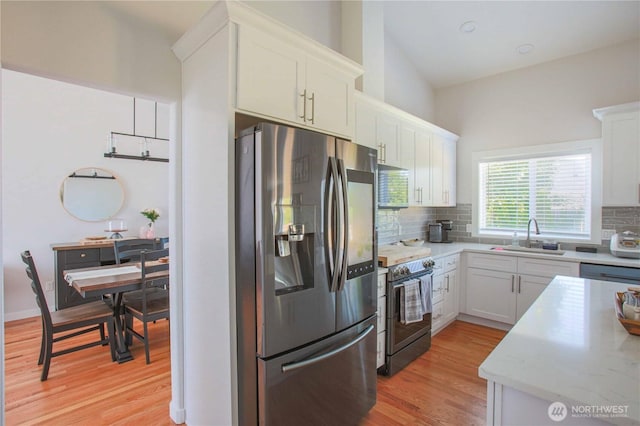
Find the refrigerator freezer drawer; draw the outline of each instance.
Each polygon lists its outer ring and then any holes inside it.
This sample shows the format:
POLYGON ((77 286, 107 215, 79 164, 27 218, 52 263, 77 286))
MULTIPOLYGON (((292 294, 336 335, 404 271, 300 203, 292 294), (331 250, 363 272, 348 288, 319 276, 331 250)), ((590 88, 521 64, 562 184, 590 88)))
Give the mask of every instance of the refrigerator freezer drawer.
POLYGON ((376 401, 376 319, 374 315, 365 321, 331 337, 298 350, 272 359, 258 359, 258 377, 259 425, 281 425, 286 424, 309 425, 341 425, 356 424, 369 411, 376 401))

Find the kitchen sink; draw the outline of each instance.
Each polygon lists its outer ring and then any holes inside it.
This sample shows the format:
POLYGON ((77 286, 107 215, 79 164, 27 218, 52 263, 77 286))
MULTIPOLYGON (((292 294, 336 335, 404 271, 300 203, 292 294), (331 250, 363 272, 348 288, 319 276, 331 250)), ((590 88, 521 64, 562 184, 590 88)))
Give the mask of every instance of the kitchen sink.
POLYGON ((497 246, 490 249, 500 251, 502 250, 507 251, 521 252, 536 253, 554 255, 564 255, 566 251, 560 250, 555 250, 539 248, 530 248, 518 246, 513 246, 510 245, 506 246, 497 246))

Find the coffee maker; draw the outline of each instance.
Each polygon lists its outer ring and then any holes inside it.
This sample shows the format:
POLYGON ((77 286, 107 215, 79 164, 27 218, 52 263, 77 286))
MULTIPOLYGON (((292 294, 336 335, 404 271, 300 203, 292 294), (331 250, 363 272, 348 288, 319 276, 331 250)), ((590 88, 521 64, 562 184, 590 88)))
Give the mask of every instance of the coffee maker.
POLYGON ((429 242, 440 243, 452 243, 448 236, 448 232, 452 230, 453 220, 436 220, 436 224, 429 224, 429 242))

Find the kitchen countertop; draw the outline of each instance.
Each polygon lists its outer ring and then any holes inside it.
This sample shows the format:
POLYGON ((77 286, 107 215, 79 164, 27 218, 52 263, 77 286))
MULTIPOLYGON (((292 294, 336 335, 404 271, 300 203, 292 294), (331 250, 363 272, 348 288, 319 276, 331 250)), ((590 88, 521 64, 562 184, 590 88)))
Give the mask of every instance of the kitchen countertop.
POLYGON ((625 284, 569 277, 557 276, 494 350, 479 367, 480 377, 526 393, 547 401, 558 401, 570 404, 597 406, 628 406, 625 417, 614 417, 601 419, 620 424, 640 424, 640 336, 629 335, 617 319, 614 307, 614 292, 626 290, 629 285, 625 284))
POLYGON ((452 243, 426 243, 421 247, 427 247, 431 249, 431 257, 435 258, 463 252, 464 251, 485 253, 523 257, 535 257, 561 261, 580 263, 581 262, 640 268, 640 259, 619 258, 607 253, 587 253, 572 251, 566 251, 564 255, 537 253, 520 252, 500 250, 491 250, 492 247, 496 247, 496 245, 473 243, 463 243, 456 242, 452 243))

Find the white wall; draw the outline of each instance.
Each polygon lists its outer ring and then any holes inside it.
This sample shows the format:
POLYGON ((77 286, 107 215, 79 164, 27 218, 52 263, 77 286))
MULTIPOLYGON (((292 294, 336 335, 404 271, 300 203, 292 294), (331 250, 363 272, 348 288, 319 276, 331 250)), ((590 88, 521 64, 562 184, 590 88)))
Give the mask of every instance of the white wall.
POLYGON ((393 39, 385 34, 384 63, 384 84, 385 102, 416 116, 430 122, 434 121, 435 110, 434 99, 434 93, 428 82, 420 75, 415 67, 397 46, 393 39))
POLYGON ((258 11, 275 19, 315 40, 320 43, 336 51, 341 51, 341 6, 339 1, 318 1, 314 0, 302 1, 251 1, 242 1, 258 11))
POLYGON ((471 152, 501 148, 597 138, 601 138, 601 122, 593 117, 592 109, 640 100, 640 44, 637 40, 612 47, 598 50, 486 78, 436 91, 436 124, 461 136, 457 146, 457 203, 470 203, 472 199, 471 182, 471 152))
POLYGON ((171 42, 141 20, 129 19, 106 1, 1 1, 0 6, 2 10, 2 63, 5 68, 95 87, 164 100, 176 100, 180 98, 180 64, 171 51, 171 42))
MULTIPOLYGON (((60 187, 66 176, 78 168, 93 167, 109 170, 124 186, 125 198, 123 207, 115 216, 126 219, 129 230, 124 236, 137 236, 139 227, 148 222, 139 212, 148 207, 160 208, 162 214, 156 223, 156 235, 168 236, 168 163, 104 158, 109 131, 131 132, 133 119, 131 97, 111 93, 16 72, 4 70, 2 74, 2 115, 3 223, 4 293, 5 319, 10 320, 39 314, 19 254, 28 248, 33 253, 42 283, 54 280, 54 254, 49 245, 53 243, 76 242, 87 236, 109 236, 105 231, 106 221, 84 222, 66 213, 60 201, 60 187)), ((159 136, 168 136, 168 105, 159 105, 159 136)), ((47 296, 50 308, 54 308, 54 293, 48 291, 47 296)), ((138 128, 143 128, 143 119, 137 115, 138 128)))

